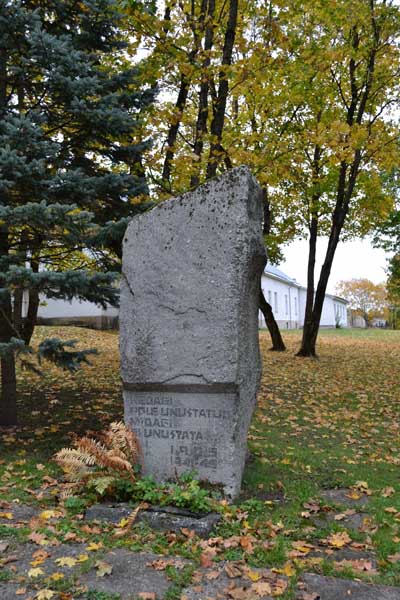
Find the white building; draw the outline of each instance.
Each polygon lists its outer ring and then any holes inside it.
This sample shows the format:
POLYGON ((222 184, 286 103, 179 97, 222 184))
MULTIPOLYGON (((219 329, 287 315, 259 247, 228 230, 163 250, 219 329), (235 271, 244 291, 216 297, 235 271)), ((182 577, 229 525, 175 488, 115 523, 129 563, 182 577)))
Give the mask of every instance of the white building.
POLYGON ((43 298, 40 304, 38 312, 38 324, 55 325, 71 325, 91 327, 98 329, 110 329, 118 327, 118 308, 109 306, 105 309, 94 303, 87 301, 81 301, 75 298, 71 301, 59 299, 53 299, 43 298))
MULTIPOLYGON (((277 268, 268 264, 262 276, 262 287, 265 298, 271 306, 274 314, 275 319, 281 329, 294 329, 303 327, 306 301, 306 288, 277 268)), ((323 307, 320 326, 335 328, 336 326, 347 327, 347 306, 348 302, 342 298, 328 294, 326 294, 323 307)), ((262 313, 260 311, 259 316, 259 327, 266 327, 262 313)))
MULTIPOLYGON (((301 328, 304 323, 304 317, 306 297, 306 288, 300 285, 296 280, 289 277, 274 266, 268 265, 262 277, 262 286, 265 298, 272 307, 275 318, 281 329, 290 329, 301 328)), ((67 324, 94 327, 100 329, 114 328, 118 326, 118 309, 111 307, 105 309, 91 302, 74 299, 70 302, 65 300, 49 299, 43 299, 38 312, 38 324, 67 324)), ((334 327, 338 324, 343 327, 348 327, 347 314, 347 301, 341 298, 327 294, 324 303, 321 321, 321 327, 334 327)), ((259 316, 259 327, 265 327, 265 321, 260 311, 259 316)))

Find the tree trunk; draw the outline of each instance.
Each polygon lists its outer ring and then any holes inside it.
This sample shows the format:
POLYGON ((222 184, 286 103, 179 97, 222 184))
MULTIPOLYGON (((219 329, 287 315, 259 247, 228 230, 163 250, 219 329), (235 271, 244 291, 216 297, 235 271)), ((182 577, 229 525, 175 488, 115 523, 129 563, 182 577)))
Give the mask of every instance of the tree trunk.
MULTIPOLYGON (((29 297, 27 313, 23 323, 21 335, 26 345, 29 345, 36 325, 37 320, 37 316, 40 300, 38 290, 30 288, 29 291, 29 297)), ((31 268, 34 273, 38 273, 39 269, 39 261, 35 258, 31 258, 31 268)))
POLYGON ((267 302, 264 296, 262 288, 260 287, 259 307, 263 315, 272 340, 273 346, 269 349, 272 351, 285 351, 286 347, 284 343, 278 326, 274 318, 274 317, 271 305, 267 302))
POLYGON ((0 409, 0 426, 6 427, 17 425, 17 395, 16 380, 15 359, 14 354, 10 354, 10 355, 1 359, 1 386, 0 409))
POLYGON ((190 83, 185 75, 181 75, 180 87, 175 107, 176 107, 177 114, 175 118, 175 122, 170 125, 167 137, 167 148, 163 167, 162 178, 163 182, 170 184, 172 162, 175 154, 175 145, 181 121, 183 111, 185 107, 188 95, 190 83))
MULTIPOLYGON (((175 107, 176 111, 174 120, 170 125, 167 137, 167 148, 163 167, 162 178, 163 183, 170 185, 172 164, 175 154, 175 146, 178 133, 182 119, 182 115, 185 108, 191 83, 191 79, 181 72, 180 82, 180 86, 175 107)), ((191 66, 193 64, 200 48, 200 40, 198 36, 197 26, 195 22, 195 4, 193 1, 191 14, 192 26, 191 24, 194 40, 194 46, 188 55, 188 62, 191 66)), ((202 30, 206 12, 206 0, 202 0, 199 19, 200 31, 202 30)))
MULTIPOLYGON (((17 423, 17 406, 16 404, 17 398, 15 360, 14 353, 10 352, 9 354, 3 355, 0 361, 1 371, 0 415, 0 426, 15 426, 17 423)), ((0 343, 9 343, 14 334, 12 323, 12 307, 10 293, 3 293, 0 299, 0 343)), ((8 233, 7 226, 0 226, 0 257, 7 257, 9 251, 8 242, 8 233)))
POLYGON ((219 83, 218 92, 215 104, 213 117, 210 128, 212 139, 208 161, 206 179, 210 179, 216 175, 217 168, 221 158, 224 154, 224 150, 221 146, 222 136, 224 125, 227 100, 229 89, 229 83, 226 68, 230 66, 232 62, 232 54, 236 32, 238 12, 238 0, 230 0, 229 7, 228 21, 225 35, 222 60, 221 68, 219 74, 219 83))
POLYGON ((200 166, 204 143, 203 139, 207 129, 208 109, 209 79, 209 73, 207 72, 211 63, 210 52, 213 46, 214 28, 213 22, 215 7, 215 0, 208 0, 207 13, 207 22, 204 46, 205 57, 202 64, 202 81, 200 85, 199 96, 199 105, 196 126, 195 140, 193 148, 193 153, 196 157, 196 161, 193 161, 194 174, 191 177, 190 185, 192 189, 196 187, 200 184, 200 166))
POLYGON ((317 219, 314 215, 311 220, 310 228, 309 249, 307 276, 307 282, 306 303, 303 330, 302 341, 301 348, 297 355, 300 356, 315 356, 315 347, 316 337, 314 341, 313 311, 315 286, 314 282, 315 272, 316 251, 318 227, 318 223, 317 219))
POLYGON ((310 318, 304 325, 303 335, 301 348, 296 356, 309 357, 316 357, 316 344, 323 307, 327 286, 335 253, 341 230, 345 217, 344 213, 340 220, 341 224, 335 223, 332 227, 327 252, 321 270, 317 288, 315 295, 312 313, 310 318))

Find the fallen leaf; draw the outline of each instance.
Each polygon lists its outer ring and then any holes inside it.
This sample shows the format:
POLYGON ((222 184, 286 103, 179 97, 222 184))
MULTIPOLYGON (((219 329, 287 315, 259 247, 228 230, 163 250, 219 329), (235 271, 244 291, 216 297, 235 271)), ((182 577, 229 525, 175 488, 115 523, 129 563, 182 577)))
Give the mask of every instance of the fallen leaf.
POLYGON ((215 571, 210 571, 206 573, 205 578, 208 580, 214 580, 218 578, 220 576, 221 572, 222 571, 213 570, 215 571))
POLYGON ((57 519, 61 517, 62 515, 59 511, 53 510, 44 510, 46 511, 42 511, 39 516, 41 519, 48 520, 53 518, 57 519))
POLYGON ((290 561, 287 561, 283 567, 281 568, 276 568, 272 569, 274 572, 282 574, 288 577, 292 577, 296 573, 296 569, 290 561))
POLYGON ((210 568, 214 564, 212 559, 213 555, 213 554, 207 551, 203 552, 200 556, 200 565, 204 568, 210 568))
POLYGON ((11 512, 0 512, 0 518, 9 519, 7 520, 12 520, 13 518, 13 513, 11 512))
POLYGON ((64 574, 60 572, 56 572, 49 576, 50 581, 51 580, 56 581, 60 580, 64 578, 64 574))
POLYGON ((105 575, 109 575, 112 573, 113 567, 112 565, 104 561, 99 560, 95 562, 95 566, 97 571, 96 574, 99 577, 104 577, 105 575))
POLYGON ((243 562, 235 561, 237 562, 233 561, 226 564, 224 569, 229 578, 234 578, 241 577, 243 574, 244 563, 243 562))
POLYGON ((41 568, 37 567, 39 568, 33 568, 28 571, 28 577, 32 578, 36 578, 40 576, 40 575, 44 575, 44 571, 41 568))
POLYGON ((49 589, 44 589, 40 591, 39 591, 35 597, 38 600, 50 600, 57 593, 49 589))
POLYGON ((347 544, 351 542, 351 539, 347 532, 341 532, 337 533, 332 533, 326 540, 327 543, 332 547, 337 548, 341 548, 345 546, 347 544))
POLYGON ((65 566, 71 568, 76 565, 78 561, 74 558, 70 556, 66 556, 64 557, 60 557, 56 559, 55 558, 55 562, 58 566, 63 567, 65 566))
POLYGON ((246 570, 245 574, 250 580, 257 583, 262 576, 258 572, 250 570, 246 570))
POLYGON ((29 540, 41 546, 50 544, 49 543, 49 541, 44 534, 43 534, 33 531, 29 536, 29 540))
POLYGON ((391 486, 383 488, 382 493, 381 491, 381 496, 384 497, 388 497, 392 496, 395 492, 395 489, 392 487, 391 486))
POLYGON ((251 589, 256 595, 261 597, 267 595, 271 595, 272 591, 271 585, 267 582, 263 581, 259 581, 252 584, 251 589))
POLYGON ((103 547, 103 543, 101 542, 96 543, 94 542, 90 542, 87 547, 86 545, 86 550, 91 551, 96 551, 102 548, 103 547))
POLYGON ((398 552, 392 555, 387 556, 387 561, 389 561, 391 563, 396 563, 400 561, 400 552, 398 552))

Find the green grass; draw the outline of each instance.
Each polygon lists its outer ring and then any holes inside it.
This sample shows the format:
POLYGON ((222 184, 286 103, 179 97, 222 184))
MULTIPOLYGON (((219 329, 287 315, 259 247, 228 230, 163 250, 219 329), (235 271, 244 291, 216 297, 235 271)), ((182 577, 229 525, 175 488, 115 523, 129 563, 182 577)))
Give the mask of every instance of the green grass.
MULTIPOLYGON (((263 375, 258 403, 249 434, 249 445, 252 457, 245 470, 242 495, 234 505, 223 508, 224 519, 216 534, 223 540, 232 540, 227 546, 219 542, 217 560, 246 560, 250 566, 283 569, 288 562, 297 570, 283 599, 293 598, 293 584, 303 569, 338 575, 333 565, 325 561, 320 565, 310 566, 290 557, 293 542, 301 540, 326 549, 326 538, 332 533, 344 530, 340 522, 327 523, 323 528, 311 527, 310 519, 303 517, 305 503, 319 499, 323 489, 355 486, 360 481, 366 483, 371 494, 367 512, 373 523, 372 531, 349 533, 354 542, 371 544, 379 562, 379 575, 361 574, 346 570, 340 574, 400 586, 400 562, 392 563, 386 557, 400 552, 400 426, 400 332, 375 329, 321 330, 318 348, 318 360, 294 357, 302 336, 300 331, 283 332, 289 350, 284 353, 269 353, 270 340, 266 331, 260 334, 263 357, 263 375), (385 496, 386 488, 393 488, 394 493, 385 496)), ((97 332, 81 329, 53 328, 51 335, 82 339, 82 347, 98 346, 101 354, 75 377, 50 368, 42 379, 30 374, 20 373, 20 426, 2 436, 0 443, 0 485, 2 498, 53 507, 58 504, 59 487, 50 480, 60 475, 50 456, 61 447, 70 444, 72 434, 104 428, 110 421, 122 418, 122 400, 118 369, 117 334, 110 332, 97 332)), ((105 525, 83 536, 89 541, 102 541, 105 548, 125 547, 135 551, 151 550, 164 555, 178 555, 198 561, 203 550, 198 538, 189 539, 182 533, 170 538, 141 524, 134 527, 130 535, 122 539, 113 538, 113 526, 105 525)), ((49 539, 63 541, 68 531, 82 537, 82 523, 78 517, 86 502, 73 499, 67 502, 65 515, 46 530, 49 539)), ((5 521, 0 523, 0 535, 18 543, 27 539, 29 528, 14 529, 5 521)), ((190 577, 189 570, 182 573, 172 573, 170 600, 175 600, 190 577)), ((93 600, 106 600, 97 592, 90 592, 93 600)), ((39 327, 37 340, 44 336, 45 330, 39 327)))

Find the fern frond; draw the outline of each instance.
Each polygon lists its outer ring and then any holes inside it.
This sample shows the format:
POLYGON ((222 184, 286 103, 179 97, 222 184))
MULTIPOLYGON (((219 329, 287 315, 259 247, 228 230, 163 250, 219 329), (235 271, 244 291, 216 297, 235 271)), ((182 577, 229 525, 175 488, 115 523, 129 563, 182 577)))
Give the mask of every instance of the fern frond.
POLYGON ((138 463, 140 456, 140 448, 135 433, 129 429, 121 422, 113 422, 102 436, 102 442, 86 436, 80 439, 74 440, 74 448, 63 448, 55 456, 55 460, 64 471, 66 480, 73 486, 91 485, 101 495, 116 481, 121 478, 128 478, 134 482, 135 478, 134 465, 138 463))
POLYGON ((101 477, 97 477, 91 480, 91 481, 90 485, 93 486, 95 490, 98 494, 103 495, 108 488, 115 482, 115 477, 111 476, 103 476, 101 477))

